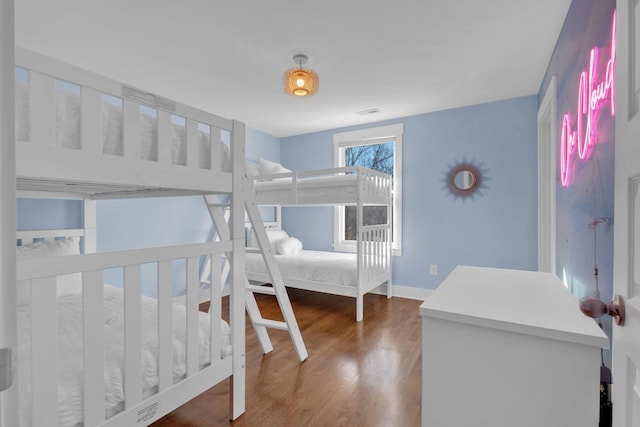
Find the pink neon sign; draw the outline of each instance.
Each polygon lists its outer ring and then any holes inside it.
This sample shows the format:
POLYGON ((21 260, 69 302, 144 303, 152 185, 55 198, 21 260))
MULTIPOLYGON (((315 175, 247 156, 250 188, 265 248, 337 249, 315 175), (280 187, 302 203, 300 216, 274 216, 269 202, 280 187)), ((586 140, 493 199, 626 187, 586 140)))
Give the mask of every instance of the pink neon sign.
POLYGON ((598 82, 598 56, 599 52, 597 47, 591 48, 589 69, 582 72, 580 76, 578 88, 578 99, 576 117, 576 125, 574 130, 572 117, 569 112, 565 113, 562 120, 561 142, 560 149, 560 171, 562 186, 567 187, 570 181, 571 173, 571 168, 574 152, 577 151, 579 159, 585 160, 589 158, 597 141, 597 122, 599 111, 609 102, 611 115, 615 116, 615 91, 616 21, 616 13, 614 10, 611 38, 610 57, 607 63, 604 79, 598 82))

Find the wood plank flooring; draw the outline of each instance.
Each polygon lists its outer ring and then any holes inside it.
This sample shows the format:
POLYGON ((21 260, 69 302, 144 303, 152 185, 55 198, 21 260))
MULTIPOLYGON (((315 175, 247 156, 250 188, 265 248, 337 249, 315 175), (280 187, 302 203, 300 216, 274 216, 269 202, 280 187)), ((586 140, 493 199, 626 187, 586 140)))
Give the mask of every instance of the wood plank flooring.
MULTIPOLYGON (((287 289, 310 357, 304 363, 299 362, 287 331, 269 330, 274 349, 270 354, 263 355, 252 328, 247 319, 246 364, 246 413, 233 422, 229 422, 229 379, 217 385, 153 424, 152 427, 205 427, 232 426, 236 427, 303 426, 398 426, 407 427, 420 425, 421 407, 421 319, 419 313, 420 301, 397 298, 388 299, 381 295, 364 295, 364 322, 355 323, 355 299, 292 289, 287 289)), ((279 318, 279 309, 272 296, 256 296, 264 316, 270 318, 279 318)))

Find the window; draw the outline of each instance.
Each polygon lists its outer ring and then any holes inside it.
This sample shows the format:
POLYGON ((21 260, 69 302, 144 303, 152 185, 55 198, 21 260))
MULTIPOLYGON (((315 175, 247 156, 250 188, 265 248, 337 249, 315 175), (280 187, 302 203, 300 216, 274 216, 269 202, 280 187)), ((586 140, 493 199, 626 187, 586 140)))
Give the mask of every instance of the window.
MULTIPOLYGON (((387 173, 393 177, 392 198, 392 217, 393 251, 394 255, 401 255, 402 251, 402 198, 402 144, 403 124, 392 125, 334 134, 334 163, 335 167, 352 166, 361 166, 387 173)), ((355 251, 356 227, 356 206, 341 206, 335 208, 334 235, 334 246, 336 250, 345 251, 355 251)), ((386 223, 386 206, 365 206, 363 223, 367 225, 386 223)))

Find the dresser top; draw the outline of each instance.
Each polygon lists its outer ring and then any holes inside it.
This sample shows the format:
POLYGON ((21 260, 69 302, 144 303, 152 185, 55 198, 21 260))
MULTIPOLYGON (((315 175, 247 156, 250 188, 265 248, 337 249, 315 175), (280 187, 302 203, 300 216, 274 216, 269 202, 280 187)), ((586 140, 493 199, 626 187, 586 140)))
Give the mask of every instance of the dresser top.
POLYGON ((550 273, 466 266, 458 266, 427 299, 420 307, 420 314, 427 318, 436 318, 525 334, 605 348, 609 348, 609 340, 593 319, 586 316, 580 311, 578 302, 560 280, 554 275, 550 273))

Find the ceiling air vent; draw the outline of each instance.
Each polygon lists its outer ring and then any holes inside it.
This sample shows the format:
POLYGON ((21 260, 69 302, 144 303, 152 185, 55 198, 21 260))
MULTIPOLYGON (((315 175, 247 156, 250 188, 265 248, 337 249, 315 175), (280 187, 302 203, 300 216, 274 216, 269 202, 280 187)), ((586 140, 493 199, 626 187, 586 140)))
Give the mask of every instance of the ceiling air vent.
POLYGON ((377 108, 370 108, 372 109, 368 109, 356 112, 356 114, 366 116, 364 115, 368 115, 380 113, 380 110, 377 108))

